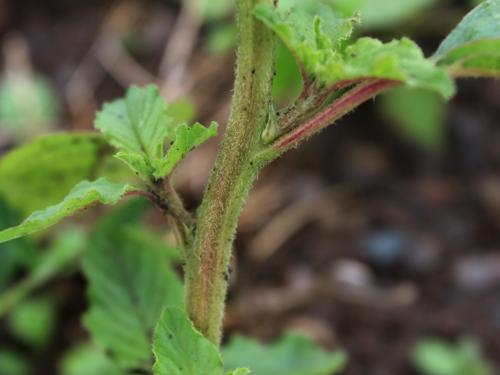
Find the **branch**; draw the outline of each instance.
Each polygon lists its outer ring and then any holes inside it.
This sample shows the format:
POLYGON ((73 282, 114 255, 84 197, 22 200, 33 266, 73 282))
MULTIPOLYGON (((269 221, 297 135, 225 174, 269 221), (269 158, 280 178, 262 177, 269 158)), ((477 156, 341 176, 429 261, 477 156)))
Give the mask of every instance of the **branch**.
POLYGON ((371 81, 358 85, 346 93, 321 112, 316 115, 291 131, 283 135, 273 142, 268 148, 272 149, 275 152, 282 153, 287 150, 294 147, 314 134, 343 116, 361 104, 392 87, 397 86, 400 82, 378 79, 380 80, 371 81))

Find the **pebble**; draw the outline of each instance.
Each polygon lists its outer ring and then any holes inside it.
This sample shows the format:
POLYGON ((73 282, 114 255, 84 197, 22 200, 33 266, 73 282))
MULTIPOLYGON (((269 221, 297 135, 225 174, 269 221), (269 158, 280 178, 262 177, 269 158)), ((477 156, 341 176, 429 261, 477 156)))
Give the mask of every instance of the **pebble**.
POLYGON ((452 272, 454 281, 457 286, 463 289, 474 292, 478 292, 486 290, 496 286, 500 284, 500 254, 488 254, 486 255, 478 255, 465 257, 458 260, 453 266, 452 272))
POLYGON ((402 261, 405 256, 406 256, 411 244, 409 238, 401 231, 394 229, 380 229, 368 233, 363 239, 361 244, 363 253, 368 259, 372 263, 377 266, 386 267, 394 266, 402 261))

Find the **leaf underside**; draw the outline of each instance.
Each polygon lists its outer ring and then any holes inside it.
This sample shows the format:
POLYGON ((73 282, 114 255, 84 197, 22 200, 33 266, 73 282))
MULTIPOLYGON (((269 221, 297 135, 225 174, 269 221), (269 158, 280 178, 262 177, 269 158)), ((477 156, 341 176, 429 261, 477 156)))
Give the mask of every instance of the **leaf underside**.
POLYGON ((334 4, 327 0, 308 2, 300 0, 290 0, 279 3, 276 9, 272 5, 258 4, 253 14, 276 33, 292 53, 310 81, 314 81, 319 86, 331 86, 343 81, 374 79, 382 79, 396 81, 411 87, 428 89, 448 98, 454 94, 454 83, 445 70, 436 66, 432 61, 426 59, 419 47, 407 38, 384 43, 372 38, 361 38, 352 44, 348 44, 353 28, 358 21, 356 17, 347 18, 336 12, 334 4))
POLYGON ((487 76, 500 77, 500 0, 489 0, 483 2, 468 14, 464 18, 442 43, 436 52, 433 57, 439 65, 445 66, 453 73, 460 76, 487 76))
POLYGON ((4 242, 36 232, 46 229, 63 219, 92 204, 98 202, 109 205, 116 204, 127 192, 131 192, 136 189, 128 184, 114 183, 102 178, 91 182, 84 181, 75 186, 63 200, 61 203, 51 206, 43 210, 37 211, 32 214, 19 225, 0 231, 0 243, 4 242))

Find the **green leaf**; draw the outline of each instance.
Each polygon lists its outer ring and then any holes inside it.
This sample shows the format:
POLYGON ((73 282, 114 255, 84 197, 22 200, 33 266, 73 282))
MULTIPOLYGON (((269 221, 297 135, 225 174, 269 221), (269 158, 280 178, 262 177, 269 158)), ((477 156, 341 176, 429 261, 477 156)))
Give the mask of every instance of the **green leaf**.
POLYGON ((260 4, 255 8, 254 14, 279 36, 295 57, 301 67, 307 74, 310 80, 314 80, 319 87, 332 85, 342 81, 377 78, 398 81, 410 87, 423 88, 437 92, 447 99, 454 94, 454 84, 444 69, 436 67, 432 61, 426 59, 418 46, 408 39, 394 40, 385 44, 373 38, 362 38, 350 45, 346 45, 347 39, 351 36, 352 30, 357 21, 356 17, 346 18, 341 16, 341 12, 336 12, 333 4, 327 1, 303 2, 296 0, 289 0, 279 4, 277 9, 270 5, 260 4))
POLYGON ((236 27, 234 22, 227 22, 219 25, 215 25, 208 30, 208 34, 205 43, 207 48, 211 53, 216 54, 222 54, 227 53, 233 51, 236 45, 237 33, 236 27))
POLYGON ((18 69, 16 72, 10 71, 1 78, 0 83, 0 127, 13 135, 18 139, 25 139, 34 135, 32 134, 40 134, 55 127, 56 123, 59 104, 58 99, 51 85, 47 80, 40 76, 30 73, 20 73, 18 69))
POLYGON ((113 183, 101 178, 93 182, 83 181, 73 188, 61 203, 33 213, 29 217, 16 227, 9 228, 0 232, 0 243, 4 242, 36 232, 46 229, 55 224, 64 218, 94 203, 99 202, 110 205, 115 204, 128 192, 132 192, 136 189, 128 184, 113 183))
POLYGON ((153 349, 156 361, 153 369, 154 375, 222 375, 223 367, 220 355, 216 347, 200 333, 196 330, 184 311, 177 308, 167 308, 162 315, 155 330, 153 349))
POLYGON ((154 175, 157 179, 170 174, 175 167, 184 157, 187 153, 208 139, 215 136, 217 133, 217 124, 213 121, 210 126, 207 128, 198 123, 195 124, 190 127, 185 124, 178 126, 176 130, 175 140, 171 145, 167 153, 166 158, 157 165, 154 175))
POLYGON ((251 373, 251 370, 246 368, 239 368, 235 370, 227 372, 226 375, 247 375, 251 373))
POLYGON ((215 21, 228 16, 232 11, 235 3, 231 0, 220 0, 216 1, 210 0, 193 0, 190 4, 198 13, 199 15, 207 21, 215 21))
POLYGON ((124 172, 125 168, 111 158, 113 150, 99 134, 89 133, 57 133, 41 137, 10 152, 0 159, 0 194, 4 195, 9 205, 26 215, 36 210, 42 209, 58 202, 79 182, 86 179, 94 179, 101 175, 116 181, 116 178, 127 177, 124 172))
POLYGON ((53 300, 49 298, 35 298, 24 302, 13 310, 9 317, 9 327, 11 332, 22 341, 29 344, 38 349, 43 348, 50 340, 54 332, 56 321, 56 306, 53 300))
POLYGON ((299 67, 288 49, 280 41, 276 48, 276 69, 275 67, 276 75, 274 78, 272 90, 273 98, 280 103, 292 103, 299 95, 302 88, 302 84, 299 67))
POLYGON ((146 246, 148 246, 152 248, 156 248, 163 253, 170 262, 175 263, 180 263, 183 259, 182 255, 178 248, 168 244, 166 242, 162 235, 142 226, 137 225, 135 226, 129 226, 123 229, 127 234, 131 238, 142 243, 146 246))
POLYGON ((95 125, 104 135, 109 142, 120 150, 116 155, 145 180, 158 179, 163 177, 173 169, 178 162, 187 152, 215 134, 213 124, 208 130, 197 124, 190 127, 176 123, 158 89, 152 85, 141 88, 134 86, 127 91, 126 97, 104 105, 104 109, 97 114, 95 125), (165 144, 168 140, 173 144, 165 155, 165 144), (183 139, 177 140, 178 136, 183 139))
POLYGON ((77 227, 66 227, 53 241, 50 246, 41 257, 39 262, 33 269, 31 273, 27 276, 26 281, 29 285, 35 287, 47 281, 64 270, 68 269, 71 265, 81 254, 85 250, 87 243, 87 239, 83 230, 77 227))
POLYGON ((460 76, 487 76, 500 77, 500 0, 489 0, 483 2, 468 14, 464 18, 442 43, 436 52, 433 57, 439 65, 445 66, 454 74, 460 76))
POLYGON ((436 0, 407 0, 403 1, 399 0, 362 0, 359 7, 362 23, 362 27, 366 29, 387 29, 410 19, 428 8, 438 1, 436 0))
POLYGON ((478 346, 474 341, 466 340, 461 341, 458 345, 451 345, 441 340, 429 338, 421 340, 415 347, 412 354, 412 360, 415 367, 424 374, 429 375, 492 375, 494 371, 491 364, 487 360, 482 357, 478 346))
POLYGON ((170 103, 168 109, 169 113, 173 119, 173 121, 177 123, 190 122, 196 117, 197 113, 196 103, 191 98, 186 96, 178 99, 170 103))
POLYGON ((223 357, 226 368, 237 367, 249 367, 252 371, 252 375, 330 375, 338 373, 343 369, 347 361, 346 354, 342 351, 336 351, 331 353, 327 353, 305 337, 291 334, 287 334, 274 344, 270 346, 263 345, 253 340, 239 336, 233 338, 227 346, 222 349, 223 357))
POLYGON ((150 367, 151 359, 151 339, 155 325, 164 306, 181 306, 183 301, 181 284, 176 274, 171 268, 163 251, 139 240, 136 236, 130 236, 127 231, 118 227, 112 234, 97 233, 90 248, 85 254, 83 264, 84 273, 89 282, 88 293, 90 308, 84 316, 83 321, 97 345, 110 353, 116 363, 123 369, 146 369, 150 367))
POLYGON ((97 348, 87 344, 83 344, 71 349, 65 354, 59 366, 61 375, 125 375, 125 372, 119 368, 116 364, 97 348))
POLYGON ((443 143, 444 134, 445 102, 436 94, 429 91, 401 87, 394 89, 383 95, 377 103, 381 105, 381 109, 384 116, 395 125, 399 127, 406 136, 423 146, 434 150, 438 149, 443 143))
MULTIPOLYGON (((25 267, 29 268, 36 263, 38 252, 32 240, 28 238, 22 238, 2 244, 0 244, 0 294, 4 290, 12 279, 20 270, 20 269, 25 267)), ((10 207, 0 194, 0 230, 14 225, 21 221, 21 218, 18 213, 10 207)))
POLYGON ((2 348, 0 351, 0 374, 5 375, 27 375, 31 373, 28 363, 27 359, 15 352, 2 348))
POLYGON ((68 270, 85 248, 86 242, 86 238, 84 234, 80 229, 74 228, 66 228, 55 240, 46 251, 43 252, 36 264, 24 279, 0 295, 0 317, 1 317, 29 295, 32 291, 64 271, 68 270))

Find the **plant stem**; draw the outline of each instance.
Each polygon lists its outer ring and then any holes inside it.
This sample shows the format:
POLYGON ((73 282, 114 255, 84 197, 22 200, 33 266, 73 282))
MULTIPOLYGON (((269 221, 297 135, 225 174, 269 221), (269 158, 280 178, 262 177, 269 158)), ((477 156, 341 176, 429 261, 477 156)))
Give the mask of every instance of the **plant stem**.
POLYGON ((323 110, 297 127, 276 139, 275 141, 263 150, 256 156, 256 160, 268 161, 277 157, 281 154, 290 149, 296 147, 311 136, 323 129, 366 101, 373 98, 388 89, 398 85, 400 83, 396 81, 378 79, 359 84, 347 92, 323 110))
POLYGON ((231 114, 222 145, 220 150, 199 211, 199 219, 192 250, 187 254, 185 270, 186 284, 186 306, 189 316, 198 330, 216 345, 220 343, 231 252, 238 219, 246 198, 259 170, 263 166, 252 162, 253 156, 260 145, 260 135, 263 129, 270 91, 273 68, 274 40, 270 31, 251 15, 256 4, 264 2, 272 4, 272 0, 237 0, 238 49, 237 54, 235 87, 231 114))
POLYGON ((150 191, 145 194, 141 194, 146 196, 162 210, 167 220, 169 225, 173 230, 178 244, 185 255, 192 242, 193 236, 194 219, 190 213, 185 209, 181 199, 172 185, 170 179, 160 179, 162 180, 152 181, 150 185, 150 191))

